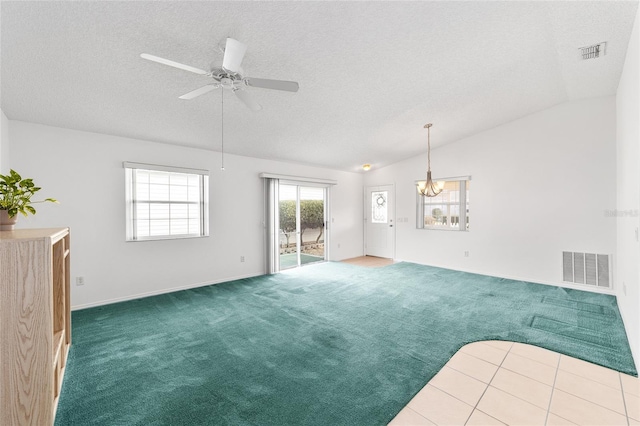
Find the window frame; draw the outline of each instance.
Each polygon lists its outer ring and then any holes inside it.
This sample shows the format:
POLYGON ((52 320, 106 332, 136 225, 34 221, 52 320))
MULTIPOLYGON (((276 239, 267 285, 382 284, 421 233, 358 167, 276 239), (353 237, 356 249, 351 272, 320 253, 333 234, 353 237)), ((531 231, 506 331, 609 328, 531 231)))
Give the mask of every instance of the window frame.
POLYGON ((123 167, 125 171, 126 237, 127 242, 185 239, 196 238, 203 238, 209 236, 209 171, 204 169, 197 169, 141 163, 131 162, 123 162, 123 167), (142 236, 137 235, 137 223, 136 218, 138 202, 173 205, 198 204, 200 216, 199 230, 199 234, 170 234, 142 236), (139 201, 136 192, 136 170, 142 170, 154 172, 176 173, 198 177, 199 200, 195 202, 178 201, 174 202, 170 200, 149 200, 139 201))
MULTIPOLYGON (((459 211, 459 224, 457 228, 454 228, 442 226, 431 226, 425 225, 424 208, 425 200, 426 196, 422 195, 416 190, 416 229, 433 230, 438 230, 452 232, 469 232, 467 210, 468 206, 467 195, 467 182, 472 180, 471 176, 459 176, 457 177, 452 177, 433 179, 434 181, 455 182, 460 182, 459 195, 459 199, 457 204, 459 211)), ((420 183, 425 181, 423 180, 419 180, 414 182, 416 186, 420 183)), ((451 203, 451 205, 456 205, 456 203, 451 203)))

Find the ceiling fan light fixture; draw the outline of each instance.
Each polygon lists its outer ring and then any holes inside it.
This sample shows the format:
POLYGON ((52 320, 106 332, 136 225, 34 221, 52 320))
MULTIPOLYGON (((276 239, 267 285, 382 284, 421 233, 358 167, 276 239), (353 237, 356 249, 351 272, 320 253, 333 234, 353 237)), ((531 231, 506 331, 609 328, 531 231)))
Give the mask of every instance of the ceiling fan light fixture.
POLYGON ((430 160, 430 129, 433 124, 429 123, 424 126, 428 131, 428 164, 427 177, 426 181, 422 181, 418 182, 417 187, 417 191, 422 195, 428 197, 434 197, 440 194, 444 188, 444 181, 434 182, 431 177, 430 160))

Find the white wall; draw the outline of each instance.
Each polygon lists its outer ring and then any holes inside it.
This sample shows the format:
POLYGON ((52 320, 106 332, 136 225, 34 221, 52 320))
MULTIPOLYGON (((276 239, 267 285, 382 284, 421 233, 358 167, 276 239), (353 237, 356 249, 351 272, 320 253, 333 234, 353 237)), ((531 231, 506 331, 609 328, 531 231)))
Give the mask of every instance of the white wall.
POLYGON ((10 168, 9 159, 9 121, 4 113, 0 108, 0 174, 7 174, 10 168))
MULTIPOLYGON (((605 209, 614 209, 616 204, 615 111, 615 97, 606 97, 562 104, 447 145, 432 150, 432 170, 434 177, 472 176, 470 191, 470 232, 415 229, 416 191, 414 181, 425 179, 427 163, 426 154, 366 174, 366 185, 396 184, 396 217, 409 220, 397 223, 396 258, 414 262, 491 275, 560 285, 562 278, 562 250, 609 254, 616 254, 615 220, 605 217, 605 209), (465 259, 463 251, 470 251, 470 256, 465 259)), ((438 123, 434 123, 431 134, 433 143, 438 137, 438 123)))
POLYGON ((640 246, 637 235, 640 224, 638 212, 640 208, 640 136, 639 81, 640 73, 639 62, 640 44, 639 40, 640 10, 639 8, 628 47, 624 68, 618 87, 616 100, 617 114, 617 218, 617 276, 619 285, 616 292, 620 309, 624 319, 631 347, 635 357, 636 365, 640 366, 640 316, 638 312, 640 305, 640 246))
POLYGON ((225 155, 225 172, 220 171, 220 154, 216 152, 65 129, 11 120, 10 128, 12 167, 25 176, 32 177, 43 189, 37 195, 58 198, 60 205, 40 204, 37 216, 19 219, 18 227, 71 227, 72 307, 78 307, 201 284, 224 281, 238 277, 254 276, 264 273, 263 185, 258 173, 264 172, 332 179, 339 181, 331 190, 332 225, 330 254, 332 261, 362 255, 362 209, 360 201, 362 192, 362 175, 280 162, 225 155), (130 161, 207 169, 211 170, 210 185, 210 238, 140 242, 125 242, 125 214, 123 161, 130 161), (86 285, 74 286, 76 276, 84 276, 86 285), (240 264, 240 256, 245 256, 245 262, 240 264))

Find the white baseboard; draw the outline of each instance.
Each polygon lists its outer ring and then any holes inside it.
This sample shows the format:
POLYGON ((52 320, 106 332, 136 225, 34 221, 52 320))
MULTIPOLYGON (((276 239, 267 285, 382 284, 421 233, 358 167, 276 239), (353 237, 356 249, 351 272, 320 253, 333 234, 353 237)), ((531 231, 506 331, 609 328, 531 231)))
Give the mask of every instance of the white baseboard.
POLYGON ((230 277, 215 281, 211 281, 196 283, 154 291, 125 296, 81 305, 75 305, 70 308, 73 311, 105 305, 121 302, 159 295, 184 290, 213 285, 245 278, 250 278, 262 275, 264 274, 249 274, 241 276, 230 277))

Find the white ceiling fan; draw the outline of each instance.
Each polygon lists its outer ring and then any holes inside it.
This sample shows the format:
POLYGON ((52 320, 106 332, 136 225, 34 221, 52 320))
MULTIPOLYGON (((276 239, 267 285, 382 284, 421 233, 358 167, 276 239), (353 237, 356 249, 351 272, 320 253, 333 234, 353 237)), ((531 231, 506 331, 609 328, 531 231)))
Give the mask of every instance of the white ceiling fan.
POLYGON ((213 67, 210 72, 145 53, 139 55, 144 59, 170 66, 187 71, 212 78, 213 82, 178 97, 187 101, 217 88, 230 89, 249 108, 254 111, 258 111, 262 109, 261 105, 254 101, 245 89, 246 86, 293 92, 297 92, 299 88, 298 82, 247 77, 245 77, 241 66, 247 47, 246 45, 232 38, 226 38, 222 67, 213 67))

